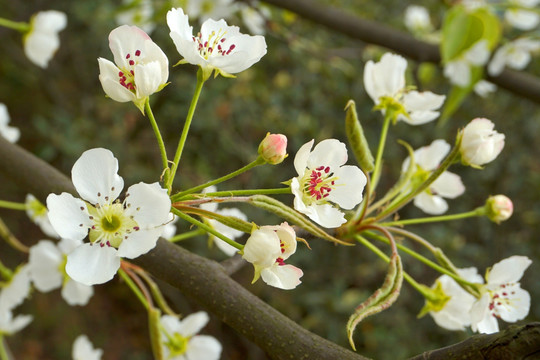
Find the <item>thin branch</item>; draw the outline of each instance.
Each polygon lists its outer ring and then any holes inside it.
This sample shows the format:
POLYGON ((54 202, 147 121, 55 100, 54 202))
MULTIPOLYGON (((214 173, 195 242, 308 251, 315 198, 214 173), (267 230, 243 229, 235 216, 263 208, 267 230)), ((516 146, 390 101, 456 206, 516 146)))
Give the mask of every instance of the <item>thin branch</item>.
MULTIPOLYGON (((382 46, 420 62, 440 63, 441 58, 438 46, 421 41, 408 34, 377 22, 356 16, 334 7, 324 5, 312 0, 262 0, 267 3, 293 12, 302 17, 341 33, 365 42, 382 46)), ((488 76, 487 79, 498 86, 540 104, 540 79, 533 75, 508 69, 505 69, 499 76, 495 77, 488 76)))

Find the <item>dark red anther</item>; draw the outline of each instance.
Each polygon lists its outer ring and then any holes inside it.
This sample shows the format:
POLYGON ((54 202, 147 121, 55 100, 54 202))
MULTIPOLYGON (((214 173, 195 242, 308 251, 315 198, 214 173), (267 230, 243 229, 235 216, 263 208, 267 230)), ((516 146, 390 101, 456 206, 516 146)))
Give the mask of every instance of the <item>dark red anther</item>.
POLYGON ((136 56, 140 56, 141 55, 141 51, 140 50, 136 50, 135 55, 136 56))
POLYGON ((133 66, 135 63, 133 60, 129 60, 129 65, 133 66))
POLYGON ((130 54, 129 53, 126 55, 126 59, 129 59, 130 58, 130 54))

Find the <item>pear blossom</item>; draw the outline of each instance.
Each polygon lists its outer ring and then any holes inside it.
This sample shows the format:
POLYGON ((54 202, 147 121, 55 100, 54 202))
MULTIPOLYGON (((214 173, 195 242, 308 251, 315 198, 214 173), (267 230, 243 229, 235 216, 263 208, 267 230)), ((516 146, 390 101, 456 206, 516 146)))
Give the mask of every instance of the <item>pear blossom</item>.
POLYGON ((67 193, 48 195, 47 206, 49 210, 49 218, 53 227, 62 238, 81 240, 88 234, 90 242, 79 246, 67 255, 66 273, 74 280, 86 285, 92 285, 106 282, 113 278, 120 265, 121 257, 132 259, 146 253, 155 247, 157 240, 163 231, 164 226, 169 220, 171 202, 165 190, 157 182, 152 184, 138 183, 128 188, 124 202, 116 200, 124 186, 124 180, 117 174, 118 162, 110 150, 99 148, 85 151, 72 167, 72 181, 82 200, 67 193))
POLYGON ((167 14, 167 22, 170 29, 170 35, 178 51, 185 58, 179 63, 188 63, 200 66, 202 70, 204 80, 208 79, 212 72, 227 77, 231 77, 235 74, 245 70, 261 59, 267 52, 264 36, 257 35, 253 36, 241 34, 237 26, 228 26, 224 19, 217 21, 210 19, 205 21, 197 35, 193 36, 193 29, 188 22, 188 17, 181 8, 170 10, 167 14))
POLYGON ((540 50, 540 41, 527 38, 521 38, 510 42, 498 48, 488 66, 488 73, 492 76, 497 76, 503 71, 505 66, 513 69, 520 70, 524 69, 531 60, 531 53, 540 50))
POLYGON ((0 338, 4 335, 12 335, 17 332, 21 330, 29 324, 34 318, 30 315, 19 315, 14 317, 12 312, 10 308, 5 308, 0 306, 0 338))
POLYGON ((471 66, 484 66, 488 61, 490 54, 487 41, 485 40, 480 40, 474 44, 468 49, 464 51, 461 55, 446 64, 444 68, 444 76, 448 78, 452 84, 462 87, 466 87, 470 85, 471 81, 471 66))
POLYGON ((417 33, 428 32, 433 30, 433 26, 431 23, 430 16, 428 11, 425 7, 416 5, 408 5, 405 11, 404 20, 405 25, 410 32, 417 33))
POLYGON ((286 136, 281 134, 273 134, 267 133, 266 137, 263 140, 260 144, 258 148, 258 152, 261 157, 269 164, 275 165, 281 163, 288 156, 286 152, 287 140, 286 136))
POLYGON ((301 283, 300 279, 303 275, 302 270, 292 265, 285 264, 285 260, 289 258, 296 250, 297 243, 294 229, 285 222, 278 226, 263 226, 254 230, 248 239, 243 250, 243 258, 254 265, 255 271, 253 283, 261 276, 263 280, 268 285, 287 290, 293 289, 301 283))
POLYGON ((154 13, 153 5, 151 0, 122 0, 123 6, 117 14, 115 18, 117 24, 122 25, 126 24, 138 26, 138 27, 149 35, 155 29, 156 25, 152 20, 154 13))
POLYGON ((168 315, 164 315, 160 318, 161 340, 161 346, 164 359, 173 360, 218 360, 221 355, 222 347, 218 340, 211 336, 205 335, 198 335, 198 332, 209 322, 209 315, 205 312, 201 311, 190 315, 180 321, 176 316, 168 315))
POLYGON ((519 281, 528 267, 532 262, 527 256, 512 256, 495 264, 486 274, 486 279, 485 292, 481 298, 477 300, 471 309, 471 324, 472 330, 481 333, 492 333, 500 331, 497 320, 498 318, 511 323, 524 319, 528 314, 530 306, 530 294, 525 290, 521 289, 519 281))
POLYGON ((83 334, 78 336, 75 340, 73 344, 72 351, 72 360, 100 360, 103 353, 103 349, 94 349, 92 344, 86 335, 83 334))
POLYGON ((144 31, 135 26, 122 25, 111 31, 109 38, 109 46, 114 56, 115 63, 103 58, 98 58, 100 74, 99 79, 106 94, 112 99, 119 102, 127 102, 132 101, 144 114, 144 105, 149 96, 166 86, 169 73, 168 68, 168 59, 164 53, 151 39, 144 31))
POLYGON ((509 0, 510 6, 505 12, 504 16, 507 22, 511 24, 514 27, 520 30, 531 30, 537 27, 540 22, 540 16, 536 7, 540 4, 540 0, 509 0))
POLYGON ((19 266, 8 280, 4 283, 0 284, 0 309, 12 309, 23 303, 30 293, 31 287, 29 271, 29 265, 25 264, 19 266))
POLYGON ((486 207, 487 217, 492 221, 498 224, 503 221, 508 220, 511 216, 513 212, 513 204, 510 198, 504 195, 496 195, 488 198, 486 202, 486 207))
POLYGON ((460 149, 462 161, 465 165, 469 165, 473 167, 479 167, 494 160, 500 153, 504 146, 505 135, 499 133, 494 130, 494 124, 490 120, 483 118, 474 119, 463 129, 460 149))
POLYGON ((186 9, 186 13, 190 15, 193 18, 198 18, 200 22, 202 22, 210 18, 215 19, 226 19, 230 17, 236 10, 236 8, 234 0, 187 0, 186 9))
POLYGON ((14 143, 18 141, 20 137, 20 131, 18 128, 7 125, 10 121, 10 116, 4 103, 0 103, 0 136, 4 137, 8 142, 14 143))
POLYGON ((49 62, 60 46, 60 41, 58 33, 66 27, 67 23, 67 17, 65 13, 54 10, 49 10, 36 13, 30 20, 30 30, 23 36, 24 51, 29 60, 41 68, 46 68, 49 62))
POLYGON ((253 1, 248 4, 244 3, 237 3, 240 8, 240 14, 243 21, 246 26, 251 34, 258 35, 264 35, 266 31, 266 24, 267 18, 269 18, 271 14, 268 8, 264 6, 260 6, 259 1, 253 1))
POLYGON ((36 198, 31 194, 27 194, 25 201, 26 209, 26 214, 35 224, 39 226, 42 231, 48 236, 54 238, 58 238, 58 235, 52 226, 49 220, 48 215, 48 211, 45 205, 44 205, 36 198))
MULTIPOLYGON (((236 208, 228 208, 218 209, 218 204, 214 202, 210 202, 199 205, 201 209, 219 214, 225 216, 235 217, 244 221, 248 220, 246 215, 243 212, 236 208)), ((205 219, 206 224, 207 223, 217 231, 227 237, 233 240, 245 234, 241 231, 230 227, 214 219, 205 219)), ((222 240, 211 235, 211 237, 215 245, 228 256, 232 256, 238 252, 238 249, 234 247, 222 240)), ((209 186, 203 190, 203 193, 217 192, 217 188, 214 186, 209 186)))
POLYGON ((429 92, 408 91, 405 82, 405 73, 407 66, 407 61, 401 56, 389 53, 385 53, 379 62, 375 63, 371 60, 366 63, 364 70, 364 85, 367 93, 377 105, 376 108, 385 111, 391 110, 396 112, 397 120, 401 120, 406 122, 411 125, 420 125, 436 119, 439 115, 438 109, 442 106, 446 96, 436 94, 429 92))
POLYGON ((42 240, 30 248, 29 253, 29 261, 30 277, 35 287, 42 292, 47 292, 62 287, 61 295, 69 305, 86 305, 93 294, 93 287, 79 283, 72 279, 66 274, 65 267, 67 259, 67 255, 73 250, 82 244, 82 240, 75 240, 63 239, 57 244, 47 240, 42 240))
MULTIPOLYGON (((431 289, 439 289, 446 298, 437 305, 428 302, 429 312, 436 324, 448 330, 460 330, 464 331, 466 327, 471 326, 471 321, 469 312, 476 300, 476 298, 464 289, 451 277, 447 275, 442 275, 436 281, 431 289)), ((483 283, 483 279, 478 273, 477 268, 471 267, 472 268, 458 269, 457 271, 460 277, 467 281, 474 283, 483 283)))
MULTIPOLYGON (((464 194, 465 188, 460 177, 452 172, 444 171, 426 190, 418 195, 414 199, 414 205, 426 213, 433 215, 438 215, 442 214, 448 210, 448 205, 444 198, 448 198, 452 199, 464 194)), ((421 147, 414 152, 414 158, 416 170, 411 181, 411 185, 416 181, 424 181, 439 166, 441 162, 450 150, 450 146, 446 141, 438 139, 432 142, 429 146, 421 147)), ((410 161, 409 157, 403 162, 402 171, 404 172, 408 169, 410 161)))
POLYGON ((490 94, 496 91, 497 87, 496 85, 492 83, 485 80, 479 80, 474 86, 473 90, 475 93, 481 97, 486 98, 490 94))
POLYGON ((301 147, 295 157, 294 166, 299 176, 291 180, 291 190, 295 197, 294 202, 294 209, 306 215, 312 220, 325 227, 332 228, 338 227, 346 221, 343 212, 337 208, 333 204, 348 210, 352 209, 361 202, 363 197, 362 193, 367 181, 365 174, 356 166, 344 165, 348 159, 347 150, 345 144, 335 139, 322 140, 311 152, 315 140, 312 140, 301 147))

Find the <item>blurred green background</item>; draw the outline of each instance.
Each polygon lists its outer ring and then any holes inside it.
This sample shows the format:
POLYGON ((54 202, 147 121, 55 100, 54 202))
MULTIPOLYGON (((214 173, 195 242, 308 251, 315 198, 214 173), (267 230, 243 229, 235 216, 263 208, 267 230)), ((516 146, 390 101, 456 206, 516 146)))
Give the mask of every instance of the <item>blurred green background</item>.
MULTIPOLYGON (((267 132, 287 134, 289 157, 282 165, 261 167, 224 184, 219 189, 272 188, 294 176, 293 159, 298 148, 307 141, 335 138, 345 141, 343 108, 349 99, 355 99, 360 118, 374 151, 382 121, 380 114, 372 111, 373 103, 363 89, 362 77, 365 61, 378 58, 385 50, 334 33, 273 7, 267 35, 268 53, 260 62, 234 79, 216 78, 206 83, 197 109, 175 187, 184 188, 224 175, 254 160, 259 142, 267 132)), ((114 18, 121 2, 106 0, 79 2, 32 0, 21 2, 0 0, 0 16, 24 22, 37 10, 57 9, 68 13, 68 26, 61 34, 61 48, 45 71, 28 62, 23 52, 20 33, 0 28, 0 102, 6 103, 14 125, 22 129, 19 144, 69 175, 72 165, 85 149, 105 146, 117 156, 126 187, 138 181, 156 182, 160 174, 159 154, 150 124, 131 103, 117 103, 105 97, 98 79, 97 57, 112 58, 106 37, 116 25, 114 18)), ((389 135, 380 192, 396 182, 406 152, 395 142, 401 138, 417 148, 441 137, 452 143, 457 129, 476 117, 486 117, 495 122, 497 130, 506 134, 506 147, 497 160, 482 171, 458 166, 451 170, 461 176, 468 190, 462 197, 450 201, 450 213, 466 211, 482 205, 489 195, 506 194, 514 201, 515 213, 510 220, 498 226, 482 218, 410 228, 445 250, 458 267, 477 266, 482 274, 487 267, 513 254, 528 255, 535 261, 522 278, 522 287, 531 292, 532 306, 528 318, 521 323, 540 320, 538 274, 540 205, 540 151, 536 141, 540 132, 540 113, 538 105, 500 89, 486 100, 472 94, 444 128, 432 123, 417 128, 398 122, 389 135)), ((104 359, 150 359, 146 313, 129 291, 117 278, 108 284, 95 287, 96 293, 85 308, 69 308, 57 291, 47 294, 35 293, 19 310, 36 318, 30 326, 8 340, 16 359, 68 359, 74 338, 84 332, 96 346, 105 350, 104 359)), ((246 266, 233 277, 253 292, 309 330, 347 347, 345 323, 355 307, 381 285, 386 265, 362 246, 338 247, 317 239, 310 242, 311 251, 302 245, 290 262, 304 270, 303 284, 291 292, 268 287, 260 281, 251 286, 252 266, 246 266)), ((355 336, 358 353, 378 359, 399 359, 466 339, 469 333, 448 331, 436 326, 429 316, 416 320, 424 299, 406 283, 398 300, 389 310, 361 322, 355 336)), ((170 85, 150 99, 170 155, 174 152, 195 85, 196 67, 186 65, 170 68, 170 85)), ((354 13, 404 30, 402 15, 409 2, 393 0, 324 1, 354 13)), ((214 318, 202 333, 215 335, 224 345, 223 359, 266 359, 265 353, 214 318)), ((1 210, 0 215, 7 222, 16 236, 29 245, 44 237, 23 214, 1 210)), ((437 67, 409 62, 409 69, 419 70, 420 87, 442 95, 450 88, 437 67)), ((164 13, 158 11, 152 39, 165 51, 172 65, 181 59, 169 37, 164 13)), ((404 255, 404 268, 421 283, 431 285, 439 274, 404 255)), ((208 247, 206 236, 181 243, 192 251, 219 260, 226 258, 217 249, 208 247)), ((25 191, 2 178, 1 199, 23 202, 25 191)), ((200 307, 167 290, 175 310, 187 315, 200 307)), ((0 250, 2 261, 13 267, 27 258, 1 243, 0 250)), ((429 6, 434 23, 439 26, 445 5, 425 1, 414 3, 429 6)), ((250 219, 262 225, 279 222, 275 217, 249 209, 250 219)), ((421 212, 410 205, 400 212, 402 218, 422 216, 421 212)), ((540 63, 535 61, 526 71, 540 76, 540 63)), ((292 196, 281 196, 281 200, 292 205, 292 196)), ((247 31, 236 17, 229 21, 247 31)), ((188 230, 187 224, 179 224, 180 230, 188 230)))

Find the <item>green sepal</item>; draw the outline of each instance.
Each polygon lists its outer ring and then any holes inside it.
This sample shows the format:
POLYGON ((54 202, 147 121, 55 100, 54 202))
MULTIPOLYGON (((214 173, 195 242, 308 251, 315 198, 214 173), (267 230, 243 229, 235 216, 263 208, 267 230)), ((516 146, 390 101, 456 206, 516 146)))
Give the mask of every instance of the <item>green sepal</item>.
POLYGON ((347 332, 349 341, 352 348, 356 351, 356 350, 353 338, 353 334, 356 327, 364 318, 378 313, 390 307, 396 300, 398 298, 403 280, 403 271, 400 256, 395 252, 390 259, 387 274, 384 282, 381 288, 377 289, 370 297, 356 308, 355 312, 351 316, 347 324, 347 332))
POLYGON ((417 284, 422 287, 424 292, 423 294, 426 299, 425 304, 417 316, 417 318, 421 318, 431 311, 437 312, 443 309, 451 297, 445 294, 442 288, 442 284, 437 280, 434 288, 429 288, 422 284, 417 284))
POLYGON ((345 108, 346 112, 345 124, 346 134, 352 151, 361 169, 367 173, 374 170, 374 159, 369 147, 367 140, 365 137, 363 129, 358 118, 355 103, 353 100, 349 100, 345 108))

